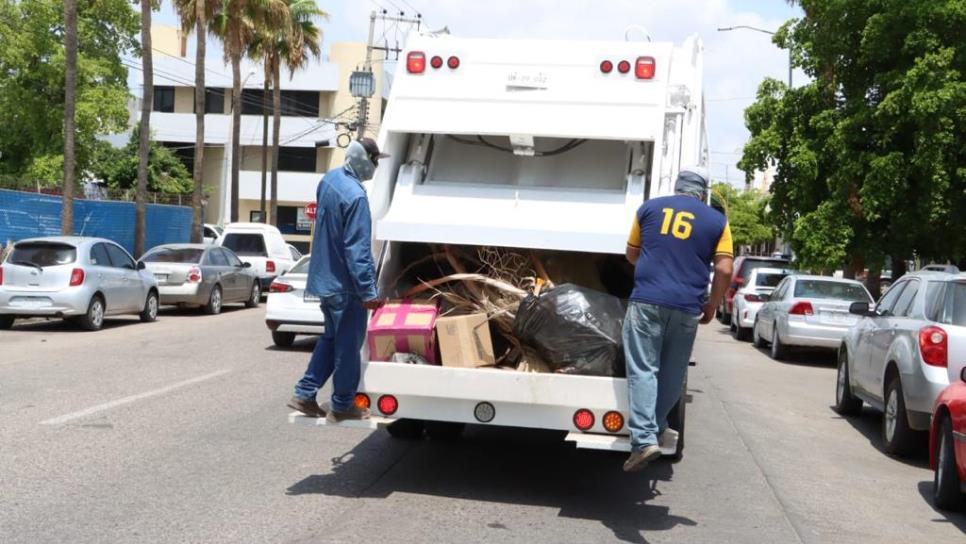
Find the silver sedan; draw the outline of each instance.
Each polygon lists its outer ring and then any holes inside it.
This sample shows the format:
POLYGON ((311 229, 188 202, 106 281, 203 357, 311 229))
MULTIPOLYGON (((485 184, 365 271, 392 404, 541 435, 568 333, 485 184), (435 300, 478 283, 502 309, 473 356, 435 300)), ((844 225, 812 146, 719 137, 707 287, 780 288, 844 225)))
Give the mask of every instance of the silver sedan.
POLYGON ((762 347, 770 343, 772 357, 778 361, 785 356, 789 347, 807 347, 837 349, 849 328, 857 322, 858 317, 849 312, 850 305, 854 302, 872 303, 872 297, 859 281, 821 276, 791 275, 781 281, 757 313, 752 333, 755 346, 762 347))
POLYGON ((144 255, 141 260, 158 281, 161 303, 201 307, 209 314, 219 314, 226 303, 244 303, 246 307, 253 308, 259 305, 261 294, 261 285, 249 263, 243 263, 230 249, 206 244, 169 244, 155 247, 144 255))
POLYGON ((120 246, 110 240, 84 237, 48 237, 23 240, 16 243, 0 268, 0 329, 9 329, 16 318, 33 317, 47 317, 68 318, 87 330, 98 330, 103 326, 104 316, 137 313, 144 322, 154 321, 157 317, 159 302, 156 280, 120 246))

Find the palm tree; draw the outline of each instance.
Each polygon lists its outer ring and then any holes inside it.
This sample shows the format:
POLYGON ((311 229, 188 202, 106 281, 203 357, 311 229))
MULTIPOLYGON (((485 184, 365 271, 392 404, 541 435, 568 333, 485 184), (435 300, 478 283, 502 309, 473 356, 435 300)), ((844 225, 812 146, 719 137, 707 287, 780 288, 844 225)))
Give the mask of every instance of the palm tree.
POLYGON ((220 0, 220 7, 212 22, 212 29, 223 41, 225 58, 231 63, 233 80, 232 99, 232 141, 231 182, 230 190, 231 206, 230 216, 232 222, 238 221, 239 209, 238 202, 240 159, 241 84, 241 60, 248 50, 258 28, 281 25, 287 20, 288 12, 284 0, 220 0))
POLYGON ((289 12, 289 25, 278 38, 274 53, 278 56, 272 65, 273 73, 273 132, 270 213, 271 224, 277 224, 278 165, 280 140, 281 95, 280 86, 280 66, 283 61, 293 77, 295 71, 307 65, 310 59, 320 57, 322 36, 321 30, 316 24, 316 19, 324 19, 328 17, 327 13, 319 9, 314 0, 284 0, 289 12))
POLYGON ((76 95, 78 43, 77 24, 77 9, 76 0, 64 0, 65 46, 65 96, 64 119, 64 165, 63 198, 61 224, 62 235, 73 235, 73 197, 75 177, 75 131, 76 95))
POLYGON ((261 151, 261 188, 259 210, 262 216, 265 222, 268 160, 268 134, 269 112, 269 90, 273 72, 271 66, 271 62, 274 57, 271 52, 273 41, 273 36, 276 30, 263 27, 257 30, 247 54, 250 58, 263 61, 263 87, 261 112, 263 119, 262 146, 261 151))
POLYGON ((137 172, 137 186, 135 196, 134 256, 138 259, 145 251, 145 205, 149 157, 150 153, 150 116, 153 105, 153 62, 151 32, 152 6, 152 0, 140 0, 141 16, 141 30, 143 77, 143 92, 140 125, 139 130, 139 158, 137 172))

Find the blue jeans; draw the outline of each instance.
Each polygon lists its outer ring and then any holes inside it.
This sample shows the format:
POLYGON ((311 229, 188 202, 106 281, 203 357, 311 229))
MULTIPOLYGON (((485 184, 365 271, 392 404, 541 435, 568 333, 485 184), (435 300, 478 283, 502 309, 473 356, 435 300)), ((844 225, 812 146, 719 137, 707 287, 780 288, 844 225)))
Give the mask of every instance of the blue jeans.
POLYGON ((658 443, 657 436, 667 428, 667 417, 681 395, 700 316, 660 306, 631 301, 628 308, 623 329, 623 340, 625 353, 630 413, 628 425, 632 448, 637 451, 658 443))
POLYGON ((331 399, 331 409, 342 412, 349 410, 352 405, 358 387, 361 367, 361 350, 367 330, 367 312, 358 298, 351 295, 340 294, 322 297, 321 306, 324 317, 324 332, 317 341, 307 369, 303 377, 295 386, 295 397, 306 400, 313 400, 321 387, 329 378, 333 376, 333 391, 331 399))

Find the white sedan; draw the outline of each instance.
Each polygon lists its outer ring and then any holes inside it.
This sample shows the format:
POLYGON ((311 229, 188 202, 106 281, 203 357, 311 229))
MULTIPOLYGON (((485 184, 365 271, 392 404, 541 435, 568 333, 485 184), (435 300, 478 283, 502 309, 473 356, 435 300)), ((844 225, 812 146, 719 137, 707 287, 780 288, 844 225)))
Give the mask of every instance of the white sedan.
POLYGON ((318 297, 305 293, 309 263, 309 256, 304 256, 290 270, 274 280, 270 285, 267 299, 266 324, 271 331, 274 344, 280 347, 291 347, 297 335, 311 335, 316 336, 322 334, 324 320, 318 297))

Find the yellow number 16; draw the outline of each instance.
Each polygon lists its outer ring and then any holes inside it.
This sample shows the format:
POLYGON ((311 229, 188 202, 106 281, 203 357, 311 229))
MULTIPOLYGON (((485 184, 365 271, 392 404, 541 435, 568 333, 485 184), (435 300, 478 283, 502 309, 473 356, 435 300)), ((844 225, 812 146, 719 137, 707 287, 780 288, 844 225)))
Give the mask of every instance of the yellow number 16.
POLYGON ((690 221, 694 219, 695 215, 689 212, 681 211, 675 214, 675 210, 671 208, 663 208, 664 218, 660 233, 666 236, 669 232, 677 239, 685 240, 690 237, 692 230, 692 226, 690 221))

